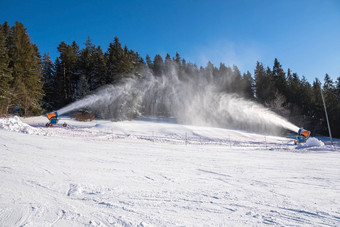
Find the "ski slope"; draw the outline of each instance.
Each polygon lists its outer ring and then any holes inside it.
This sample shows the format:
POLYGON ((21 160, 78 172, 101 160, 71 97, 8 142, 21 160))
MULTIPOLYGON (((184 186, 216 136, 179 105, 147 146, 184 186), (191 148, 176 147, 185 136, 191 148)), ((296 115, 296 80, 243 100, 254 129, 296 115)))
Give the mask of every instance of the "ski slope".
POLYGON ((315 138, 305 145, 294 145, 291 138, 276 137, 232 130, 181 125, 164 121, 156 122, 152 119, 118 122, 103 121, 81 122, 65 119, 69 126, 65 128, 61 127, 48 128, 44 126, 47 121, 45 117, 0 119, 0 226, 219 226, 275 225, 280 226, 340 226, 340 156, 339 147, 332 147, 315 138))

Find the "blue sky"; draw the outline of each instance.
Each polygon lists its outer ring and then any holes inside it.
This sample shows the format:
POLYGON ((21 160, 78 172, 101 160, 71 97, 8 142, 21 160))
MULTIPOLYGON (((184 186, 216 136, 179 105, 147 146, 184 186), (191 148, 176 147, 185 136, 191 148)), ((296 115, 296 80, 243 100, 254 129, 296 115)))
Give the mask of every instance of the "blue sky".
POLYGON ((252 75, 257 61, 261 62, 266 66, 272 67, 275 57, 279 60, 285 70, 289 67, 292 71, 305 76, 311 82, 317 77, 323 80, 325 73, 329 74, 333 80, 340 76, 340 1, 336 0, 284 0, 280 1, 270 0, 261 1, 253 0, 225 1, 210 0, 203 1, 197 0, 139 1, 135 0, 127 1, 86 0, 76 1, 34 1, 0 0, 0 13, 1 23, 7 21, 13 26, 16 20, 22 22, 26 27, 31 38, 39 47, 41 54, 48 53, 55 59, 58 55, 56 48, 62 40, 69 44, 74 40, 82 47, 88 36, 92 39, 93 43, 102 47, 105 52, 115 36, 118 36, 121 42, 139 53, 144 58, 147 53, 153 58, 155 54, 160 54, 164 57, 168 52, 172 57, 177 52, 188 61, 205 66, 210 59, 217 67, 221 61, 230 66, 236 64, 242 72, 249 70, 252 75))

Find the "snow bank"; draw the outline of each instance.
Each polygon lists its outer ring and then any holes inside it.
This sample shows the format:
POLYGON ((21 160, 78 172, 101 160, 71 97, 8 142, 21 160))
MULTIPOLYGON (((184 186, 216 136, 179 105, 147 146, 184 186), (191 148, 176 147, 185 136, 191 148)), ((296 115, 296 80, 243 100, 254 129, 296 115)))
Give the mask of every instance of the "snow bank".
POLYGON ((22 122, 18 116, 13 116, 15 117, 7 118, 0 118, 0 129, 4 129, 8 131, 19 132, 27 134, 41 134, 41 130, 34 128, 27 124, 22 122))
POLYGON ((306 146, 311 147, 322 147, 326 145, 321 141, 314 137, 309 138, 306 142, 306 146))
POLYGON ((319 150, 318 148, 322 148, 323 149, 325 148, 325 144, 320 140, 314 137, 310 137, 309 140, 308 138, 305 144, 300 144, 295 148, 297 149, 301 149, 314 150, 316 150, 314 149, 319 150), (312 149, 309 149, 310 148, 312 149))

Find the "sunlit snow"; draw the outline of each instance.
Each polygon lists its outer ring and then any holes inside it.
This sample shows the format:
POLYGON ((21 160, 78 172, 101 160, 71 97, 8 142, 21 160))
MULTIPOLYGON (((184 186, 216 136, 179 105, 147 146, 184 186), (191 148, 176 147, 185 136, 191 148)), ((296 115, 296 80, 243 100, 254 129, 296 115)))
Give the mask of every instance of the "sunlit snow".
POLYGON ((189 126, 161 121, 157 122, 147 119, 119 122, 102 121, 78 122, 68 119, 61 119, 60 123, 66 122, 69 126, 65 129, 61 126, 46 128, 47 118, 39 117, 23 119, 15 117, 7 119, 0 118, 0 226, 163 226, 244 226, 261 225, 298 226, 302 225, 319 226, 340 226, 340 154, 338 145, 334 147, 315 138, 303 145, 294 145, 293 138, 277 137, 227 129, 189 126))

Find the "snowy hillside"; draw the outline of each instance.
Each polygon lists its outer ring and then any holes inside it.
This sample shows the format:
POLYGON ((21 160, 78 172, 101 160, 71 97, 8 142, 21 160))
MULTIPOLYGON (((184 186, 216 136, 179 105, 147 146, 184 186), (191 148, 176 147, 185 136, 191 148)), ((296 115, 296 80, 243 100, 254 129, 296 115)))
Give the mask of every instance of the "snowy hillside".
POLYGON ((45 128, 47 120, 44 116, 24 119, 14 118, 0 119, 0 226, 183 226, 242 226, 257 225, 300 226, 304 225, 319 226, 340 226, 340 156, 339 147, 334 148, 312 137, 305 145, 294 145, 291 138, 277 137, 224 129, 189 126, 164 122, 154 122, 149 119, 121 122, 98 121, 86 122, 78 122, 68 119, 64 121, 70 126, 45 128))

